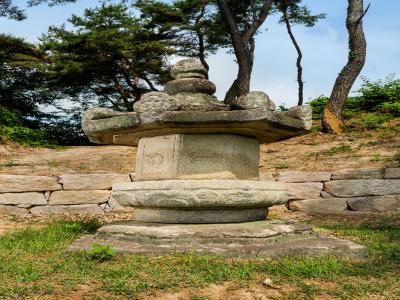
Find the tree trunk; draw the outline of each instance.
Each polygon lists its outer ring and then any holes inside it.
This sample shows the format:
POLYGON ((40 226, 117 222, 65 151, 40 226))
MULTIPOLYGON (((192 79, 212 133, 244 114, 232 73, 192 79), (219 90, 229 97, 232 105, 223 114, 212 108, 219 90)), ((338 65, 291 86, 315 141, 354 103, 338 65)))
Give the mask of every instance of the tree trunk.
POLYGON ((297 69, 298 94, 298 106, 303 105, 303 101, 304 95, 303 97, 304 83, 302 77, 302 67, 301 63, 302 59, 302 52, 297 42, 291 29, 291 27, 290 22, 288 17, 287 8, 286 8, 283 13, 283 17, 288 33, 293 44, 298 54, 296 63, 297 69))
POLYGON ((227 92, 224 99, 224 103, 228 104, 238 97, 245 94, 249 93, 250 89, 251 67, 253 63, 251 58, 249 54, 245 53, 241 55, 241 59, 238 59, 239 70, 236 78, 227 92))
POLYGON ((254 41, 254 35, 258 29, 267 17, 273 2, 273 0, 265 0, 265 1, 258 17, 254 19, 254 20, 245 33, 241 33, 236 23, 229 6, 226 0, 218 0, 218 5, 222 16, 229 29, 229 32, 231 37, 232 43, 239 68, 237 76, 225 96, 224 102, 228 104, 236 98, 249 92, 250 88, 250 82, 254 56, 254 50, 255 46, 254 41))
POLYGON ((349 49, 348 62, 339 74, 336 80, 329 100, 327 104, 324 108, 322 121, 323 131, 334 134, 339 134, 344 132, 342 120, 342 112, 344 104, 354 83, 361 71, 365 63, 366 55, 366 39, 363 31, 362 20, 369 7, 364 13, 363 4, 363 0, 348 0, 349 5, 348 5, 346 25, 349 35, 349 49))

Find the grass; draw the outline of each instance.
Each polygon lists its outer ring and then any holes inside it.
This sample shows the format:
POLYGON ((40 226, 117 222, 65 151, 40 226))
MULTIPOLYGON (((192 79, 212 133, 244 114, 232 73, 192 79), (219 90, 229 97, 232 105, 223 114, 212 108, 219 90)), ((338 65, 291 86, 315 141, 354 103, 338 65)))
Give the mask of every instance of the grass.
MULTIPOLYGON (((278 285, 290 284, 294 289, 280 291, 282 299, 311 299, 317 295, 329 295, 343 299, 352 299, 357 296, 367 298, 372 295, 380 295, 390 299, 400 298, 400 226, 387 221, 374 225, 353 226, 349 225, 322 225, 319 230, 352 239, 369 247, 370 254, 368 260, 363 262, 353 262, 331 256, 318 258, 300 257, 289 257, 278 260, 259 260, 233 261, 214 256, 185 254, 156 257, 148 257, 114 253, 113 249, 96 245, 88 252, 69 252, 65 249, 68 244, 85 232, 93 232, 98 224, 93 221, 56 221, 40 229, 29 228, 0 236, 0 299, 44 297, 58 299, 77 292, 85 285, 90 291, 90 295, 98 299, 138 298, 142 293, 153 294, 167 289, 198 288, 204 287, 212 283, 221 283, 227 281, 240 281, 251 285, 260 276, 271 278, 278 285)), ((201 292, 192 296, 201 298, 201 292)))

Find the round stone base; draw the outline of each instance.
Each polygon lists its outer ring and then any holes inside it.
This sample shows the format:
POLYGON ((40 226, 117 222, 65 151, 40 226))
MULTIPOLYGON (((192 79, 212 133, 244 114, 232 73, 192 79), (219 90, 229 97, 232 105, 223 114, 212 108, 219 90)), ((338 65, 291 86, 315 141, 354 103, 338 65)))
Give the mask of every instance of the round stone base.
POLYGON ((149 209, 135 208, 135 221, 154 223, 183 224, 203 224, 226 223, 238 223, 265 220, 269 210, 265 208, 247 209, 226 209, 204 210, 186 210, 164 209, 149 209))
POLYGON ((68 249, 75 250, 86 250, 91 248, 94 243, 109 245, 119 251, 143 255, 155 256, 179 253, 215 254, 234 258, 274 258, 287 256, 306 255, 316 256, 325 255, 332 255, 360 259, 364 258, 367 254, 366 247, 353 242, 329 236, 316 235, 308 226, 293 222, 274 220, 267 221, 229 224, 161 224, 126 221, 108 224, 100 228, 95 236, 91 235, 84 236, 75 241, 68 249))

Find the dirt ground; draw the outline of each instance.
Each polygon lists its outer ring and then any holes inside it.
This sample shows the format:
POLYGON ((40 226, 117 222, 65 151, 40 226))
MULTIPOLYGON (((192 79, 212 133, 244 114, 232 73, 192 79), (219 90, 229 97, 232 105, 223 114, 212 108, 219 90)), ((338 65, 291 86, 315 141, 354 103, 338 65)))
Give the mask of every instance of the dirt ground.
MULTIPOLYGON (((386 136, 378 131, 365 131, 339 136, 317 133, 312 133, 285 141, 260 146, 260 171, 290 170, 326 170, 330 171, 349 168, 397 167, 400 163, 400 134, 386 136)), ((30 148, 2 144, 0 148, 0 173, 27 175, 54 175, 80 173, 129 173, 135 171, 135 162, 136 148, 124 146, 88 146, 66 147, 60 149, 30 148)))

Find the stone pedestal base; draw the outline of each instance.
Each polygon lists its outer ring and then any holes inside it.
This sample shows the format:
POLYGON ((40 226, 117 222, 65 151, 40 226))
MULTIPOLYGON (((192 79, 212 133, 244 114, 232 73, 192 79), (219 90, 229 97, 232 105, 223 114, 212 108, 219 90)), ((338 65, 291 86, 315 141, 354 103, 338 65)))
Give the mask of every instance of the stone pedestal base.
POLYGON ((154 223, 181 224, 203 224, 226 223, 236 223, 256 221, 265 220, 268 212, 266 208, 256 209, 219 209, 209 210, 205 209, 201 210, 185 210, 163 209, 137 209, 134 210, 135 220, 140 221, 154 223))
POLYGON ((184 223, 189 224, 212 223, 232 223, 265 220, 268 207, 275 205, 285 204, 290 196, 285 185, 281 183, 270 181, 234 180, 164 180, 160 181, 143 181, 115 184, 111 195, 118 203, 124 206, 130 206, 135 208, 135 219, 139 221, 161 223, 184 223))
POLYGON ((165 254, 182 253, 210 253, 228 257, 251 258, 275 258, 290 255, 332 255, 360 259, 366 257, 366 248, 351 241, 331 237, 319 236, 305 225, 281 221, 263 221, 235 224, 216 224, 186 225, 156 224, 136 222, 120 222, 106 225, 100 228, 95 236, 84 236, 73 243, 69 249, 89 249, 93 243, 107 244, 120 251, 143 255, 156 256, 165 254))

